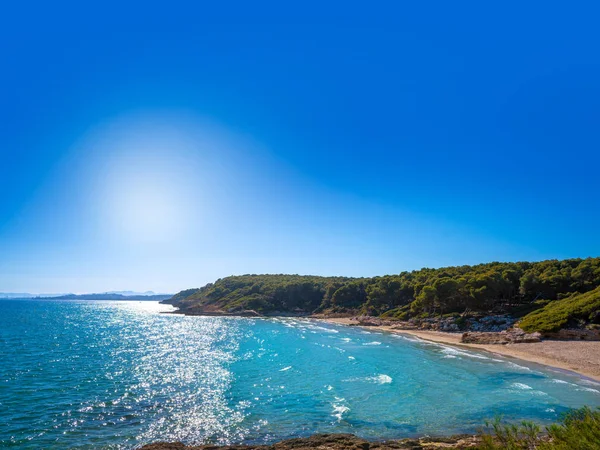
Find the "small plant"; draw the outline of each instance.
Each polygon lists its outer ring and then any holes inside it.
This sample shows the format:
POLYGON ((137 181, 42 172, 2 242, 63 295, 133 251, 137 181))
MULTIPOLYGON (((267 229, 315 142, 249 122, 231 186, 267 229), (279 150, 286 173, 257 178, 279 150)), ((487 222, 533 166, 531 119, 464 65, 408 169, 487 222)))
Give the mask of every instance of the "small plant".
POLYGON ((547 428, 549 437, 549 441, 538 448, 541 450, 595 450, 600 449, 600 409, 594 410, 588 407, 572 411, 566 414, 563 419, 561 424, 554 424, 547 428))
POLYGON ((541 430, 539 426, 531 422, 523 421, 520 425, 514 424, 503 424, 500 418, 497 418, 491 422, 486 421, 486 427, 491 428, 494 434, 483 434, 482 438, 483 442, 479 449, 484 450, 495 450, 499 449, 512 450, 522 450, 535 449, 537 444, 541 443, 541 430))
POLYGON ((546 428, 545 432, 541 431, 540 427, 526 420, 519 425, 513 424, 505 424, 498 418, 491 422, 486 422, 486 426, 492 433, 482 433, 482 442, 479 446, 478 450, 600 450, 600 409, 594 410, 588 407, 571 411, 563 416, 561 423, 552 425, 546 428))

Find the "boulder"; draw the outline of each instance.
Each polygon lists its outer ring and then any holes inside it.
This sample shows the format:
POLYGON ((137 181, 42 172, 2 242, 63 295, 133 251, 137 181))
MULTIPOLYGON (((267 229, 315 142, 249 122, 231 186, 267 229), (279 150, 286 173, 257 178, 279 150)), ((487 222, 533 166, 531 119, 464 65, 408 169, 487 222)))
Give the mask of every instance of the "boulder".
POLYGON ((499 332, 468 332, 462 334, 461 343, 487 344, 500 344, 502 345, 512 343, 535 343, 541 341, 541 334, 536 332, 529 334, 518 328, 514 328, 499 332))
POLYGON ((544 337, 552 339, 565 340, 579 340, 596 341, 600 341, 600 330, 584 329, 561 329, 560 331, 553 333, 544 333, 544 337))
POLYGON ((377 317, 367 316, 358 316, 357 318, 356 316, 357 325, 364 326, 387 326, 391 325, 391 322, 389 321, 384 320, 377 317))

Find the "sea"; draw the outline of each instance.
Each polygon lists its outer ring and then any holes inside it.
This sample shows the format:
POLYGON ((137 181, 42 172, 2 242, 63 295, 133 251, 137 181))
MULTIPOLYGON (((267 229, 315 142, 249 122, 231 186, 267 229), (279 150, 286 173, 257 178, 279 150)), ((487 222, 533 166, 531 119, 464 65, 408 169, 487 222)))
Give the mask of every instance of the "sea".
POLYGON ((600 384, 577 375, 513 359, 424 341, 411 337, 302 319, 273 318, 193 317, 171 314, 173 307, 155 302, 119 301, 0 300, 0 448, 31 449, 134 449, 149 442, 180 441, 190 444, 270 443, 287 438, 322 433, 351 433, 373 440, 430 435, 434 436, 476 432, 498 416, 507 421, 531 420, 542 425, 556 421, 571 408, 600 406, 600 384))

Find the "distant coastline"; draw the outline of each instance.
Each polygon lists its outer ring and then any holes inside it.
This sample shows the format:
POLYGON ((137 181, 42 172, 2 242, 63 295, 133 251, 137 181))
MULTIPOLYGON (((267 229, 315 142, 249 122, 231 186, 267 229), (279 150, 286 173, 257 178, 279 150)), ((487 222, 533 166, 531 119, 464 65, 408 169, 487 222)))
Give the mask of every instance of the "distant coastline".
POLYGON ((141 295, 128 295, 105 293, 99 294, 77 294, 34 296, 26 296, 20 297, 16 296, 6 297, 0 297, 0 300, 103 300, 126 301, 165 301, 173 296, 169 294, 141 295))

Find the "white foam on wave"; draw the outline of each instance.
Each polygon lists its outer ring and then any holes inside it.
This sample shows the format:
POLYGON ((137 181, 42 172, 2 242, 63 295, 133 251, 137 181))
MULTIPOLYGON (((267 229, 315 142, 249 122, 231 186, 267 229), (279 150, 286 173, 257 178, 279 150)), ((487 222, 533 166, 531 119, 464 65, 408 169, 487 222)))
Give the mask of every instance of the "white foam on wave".
POLYGON ((529 368, 528 367, 517 364, 513 362, 507 362, 507 363, 510 367, 527 371, 531 372, 533 370, 529 368))
POLYGON ((481 355, 478 354, 465 351, 459 350, 455 348, 442 345, 441 344, 442 349, 442 353, 453 356, 458 357, 456 356, 461 356, 478 359, 486 360, 490 360, 491 358, 481 355))
POLYGON ((353 356, 348 356, 348 359, 353 360, 355 360, 355 357, 353 356))
POLYGON ((510 385, 512 386, 511 387, 521 390, 530 390, 534 389, 530 386, 522 383, 514 383, 510 385))
POLYGON ((343 418, 343 414, 351 410, 350 409, 349 407, 342 403, 346 400, 343 398, 335 397, 336 402, 332 404, 333 408, 333 413, 332 415, 337 418, 338 422, 340 422, 343 418))
POLYGON ((578 380, 578 383, 573 383, 558 379, 551 379, 551 383, 564 384, 575 387, 575 391, 580 391, 591 392, 600 394, 600 386, 598 383, 584 379, 578 380), (581 384, 585 384, 589 386, 593 386, 599 388, 597 389, 589 387, 581 386, 581 384))
POLYGON ((315 325, 308 325, 308 329, 309 328, 313 330, 317 330, 329 333, 333 333, 336 334, 340 331, 335 329, 323 327, 315 325))
POLYGON ((599 383, 596 381, 588 379, 583 378, 578 381, 582 384, 583 384, 596 387, 599 389, 600 389, 600 383, 599 383))
POLYGON ((289 366, 285 367, 279 370, 280 372, 284 372, 289 370, 293 367, 292 366, 289 366))
POLYGON ((584 387, 581 387, 575 390, 579 391, 583 391, 596 393, 600 394, 600 391, 596 389, 584 387))
POLYGON ((393 380, 391 377, 385 374, 381 374, 376 376, 371 377, 367 377, 360 379, 361 378, 355 380, 366 381, 378 384, 388 384, 392 382, 393 380))
POLYGON ((388 384, 392 382, 393 381, 391 377, 387 375, 383 374, 382 374, 375 377, 370 377, 369 379, 379 384, 388 384))
POLYGON ((349 338, 345 337, 347 338, 341 338, 342 341, 347 342, 351 342, 352 340, 353 339, 349 338))
POLYGON ((446 355, 442 357, 445 359, 453 359, 457 358, 457 356, 449 354, 446 355))
POLYGON ((381 374, 379 375, 370 377, 358 378, 351 378, 343 380, 341 381, 348 382, 365 381, 367 382, 379 384, 389 384, 393 381, 392 377, 389 376, 385 374, 381 374))
POLYGON ((390 335, 396 338, 411 342, 419 343, 423 343, 427 341, 425 341, 416 337, 409 336, 405 335, 395 334, 390 335))
POLYGON ((361 344, 364 346, 372 346, 381 345, 381 342, 375 341, 371 342, 361 344))

